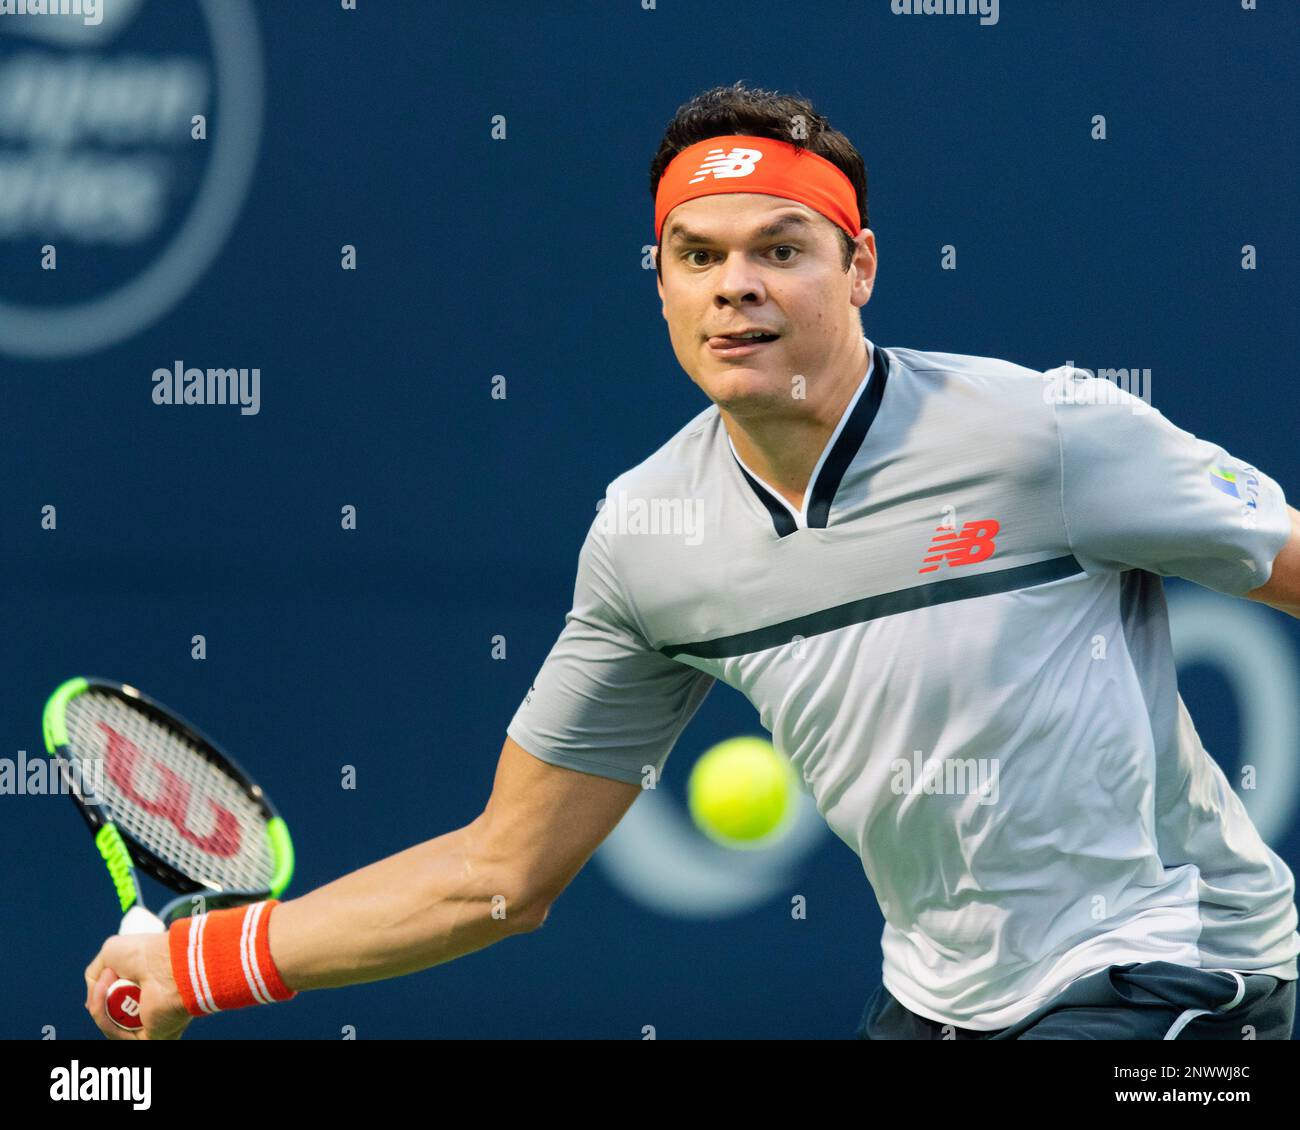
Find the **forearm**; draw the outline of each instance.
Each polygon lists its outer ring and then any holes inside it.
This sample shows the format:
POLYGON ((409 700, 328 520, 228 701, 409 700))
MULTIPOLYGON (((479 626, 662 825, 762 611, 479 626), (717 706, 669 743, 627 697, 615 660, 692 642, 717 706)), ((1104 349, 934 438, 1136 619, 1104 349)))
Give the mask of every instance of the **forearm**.
POLYGON ((511 935, 533 929, 544 916, 544 908, 530 906, 502 860, 494 858, 478 825, 471 824, 383 859, 277 907, 271 918, 269 938, 272 958, 284 982, 295 991, 369 982, 412 973, 478 950, 511 935))
POLYGON ((1261 594, 1265 591, 1261 589, 1247 594, 1248 599, 1252 599, 1273 609, 1296 618, 1300 620, 1300 604, 1286 599, 1281 599, 1274 597, 1270 599, 1261 594))
POLYGON ((1268 602, 1271 607, 1295 618, 1300 619, 1300 603, 1283 600, 1279 601, 1268 602))

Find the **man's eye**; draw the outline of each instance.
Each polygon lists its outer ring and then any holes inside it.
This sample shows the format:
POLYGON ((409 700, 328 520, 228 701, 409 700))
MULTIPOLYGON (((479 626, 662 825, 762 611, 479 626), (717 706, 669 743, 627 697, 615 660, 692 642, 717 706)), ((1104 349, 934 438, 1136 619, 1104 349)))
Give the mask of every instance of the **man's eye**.
MULTIPOLYGON (((793 254, 797 254, 799 249, 792 245, 778 245, 772 249, 775 253, 784 250, 792 253, 791 255, 778 258, 778 262, 786 263, 791 261, 793 254)), ((693 256, 700 255, 710 255, 709 251, 697 249, 684 252, 684 257, 690 266, 702 266, 703 264, 693 259, 693 256)))

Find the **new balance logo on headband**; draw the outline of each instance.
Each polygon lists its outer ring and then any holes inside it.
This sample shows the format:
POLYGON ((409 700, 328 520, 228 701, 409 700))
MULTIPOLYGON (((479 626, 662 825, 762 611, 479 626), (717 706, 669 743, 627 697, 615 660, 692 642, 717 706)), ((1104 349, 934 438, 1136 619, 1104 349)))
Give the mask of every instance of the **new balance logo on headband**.
POLYGON ((671 160, 661 176, 655 195, 655 237, 662 240, 665 221, 675 207, 697 197, 736 193, 768 195, 797 201, 820 213, 855 239, 860 229, 860 210, 855 186, 846 173, 830 161, 806 148, 780 139, 744 134, 709 137, 684 148, 671 160))
POLYGON ((686 183, 695 184, 706 179, 710 174, 716 179, 739 177, 747 176, 755 171, 756 163, 763 158, 763 153, 759 150, 736 147, 725 153, 722 149, 711 149, 693 177, 686 183))

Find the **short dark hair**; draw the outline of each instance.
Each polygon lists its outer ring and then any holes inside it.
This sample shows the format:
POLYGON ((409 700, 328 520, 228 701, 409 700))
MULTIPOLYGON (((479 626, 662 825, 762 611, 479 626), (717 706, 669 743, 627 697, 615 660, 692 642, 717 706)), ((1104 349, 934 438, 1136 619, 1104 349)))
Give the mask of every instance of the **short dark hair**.
MULTIPOLYGON (((649 169, 652 202, 665 169, 678 153, 701 140, 720 135, 745 134, 775 138, 812 152, 828 160, 846 174, 855 190, 861 226, 869 228, 867 202, 867 172, 857 148, 803 97, 748 87, 739 81, 729 87, 719 86, 702 92, 680 107, 669 123, 649 169)), ((850 268, 855 250, 854 240, 837 225, 842 251, 842 267, 846 271, 850 268)), ((658 272, 662 280, 662 238, 657 258, 658 272)))

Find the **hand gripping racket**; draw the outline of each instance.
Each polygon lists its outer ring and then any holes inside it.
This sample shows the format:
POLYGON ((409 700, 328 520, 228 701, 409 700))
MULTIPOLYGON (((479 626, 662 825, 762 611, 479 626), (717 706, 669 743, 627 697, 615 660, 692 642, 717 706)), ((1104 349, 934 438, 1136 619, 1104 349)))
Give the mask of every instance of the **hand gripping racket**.
MULTIPOLYGON (((130 686, 102 679, 74 678, 60 685, 46 703, 42 722, 47 752, 56 759, 70 793, 91 830, 114 885, 123 915, 120 934, 164 932, 171 922, 191 914, 280 896, 293 872, 293 850, 287 827, 259 786, 216 745, 182 719, 130 686), (145 908, 138 870, 147 874, 177 894, 155 915, 145 908)), ((105 1011, 118 1028, 139 1030, 139 985, 121 978, 109 988, 105 1011)))

